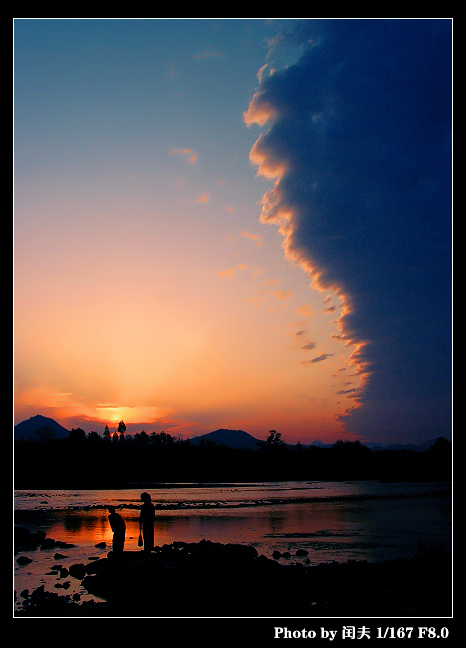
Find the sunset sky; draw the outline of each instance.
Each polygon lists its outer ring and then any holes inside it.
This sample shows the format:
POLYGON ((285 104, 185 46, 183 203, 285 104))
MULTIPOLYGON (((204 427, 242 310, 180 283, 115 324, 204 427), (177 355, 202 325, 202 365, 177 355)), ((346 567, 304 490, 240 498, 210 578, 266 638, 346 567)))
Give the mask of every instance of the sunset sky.
POLYGON ((101 432, 124 419, 128 431, 163 431, 184 439, 221 428, 241 429, 262 440, 275 428, 287 443, 360 439, 364 442, 419 442, 451 434, 451 249, 452 23, 450 19, 388 20, 340 19, 15 19, 14 30, 14 423, 40 413, 66 426, 101 432))

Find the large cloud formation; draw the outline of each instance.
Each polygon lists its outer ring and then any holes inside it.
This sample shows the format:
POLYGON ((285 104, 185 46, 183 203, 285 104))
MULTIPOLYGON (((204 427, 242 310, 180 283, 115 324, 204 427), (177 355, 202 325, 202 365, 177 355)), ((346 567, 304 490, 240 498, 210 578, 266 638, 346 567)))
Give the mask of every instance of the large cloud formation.
POLYGON ((274 182, 263 198, 261 221, 279 225, 286 255, 308 273, 316 289, 336 293, 341 301, 340 335, 354 348, 353 368, 369 377, 359 397, 359 407, 348 412, 345 423, 348 430, 370 440, 418 440, 451 434, 451 229, 452 41, 450 19, 319 19, 299 21, 285 39, 302 47, 298 61, 282 69, 261 70, 259 86, 245 114, 245 123, 264 127, 249 156, 260 174, 274 182))

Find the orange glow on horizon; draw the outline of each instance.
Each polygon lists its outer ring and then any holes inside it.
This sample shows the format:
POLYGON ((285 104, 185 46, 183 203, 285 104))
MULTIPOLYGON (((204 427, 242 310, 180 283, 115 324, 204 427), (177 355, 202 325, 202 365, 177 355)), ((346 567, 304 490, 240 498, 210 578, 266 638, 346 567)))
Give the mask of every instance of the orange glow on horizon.
MULTIPOLYGON (((274 183, 258 202, 257 189, 239 181, 240 174, 231 172, 207 145, 208 138, 176 142, 180 132, 175 119, 164 145, 151 152, 150 167, 128 167, 124 147, 114 158, 120 162, 108 172, 99 160, 87 192, 74 183, 74 175, 47 175, 44 185, 32 188, 18 179, 15 242, 15 419, 17 423, 37 414, 51 417, 68 429, 75 427, 102 432, 105 424, 114 429, 122 419, 132 430, 160 430, 187 438, 220 428, 241 429, 263 440, 271 429, 278 429, 289 443, 332 439, 346 433, 340 418, 347 409, 357 407, 356 392, 341 396, 343 388, 335 378, 343 367, 353 372, 351 389, 361 389, 363 342, 346 339, 344 325, 350 299, 340 286, 322 286, 319 273, 293 239, 296 213, 284 203, 280 181, 289 170, 287 160, 276 160, 267 155, 267 138, 261 135, 252 147, 248 144, 240 161, 249 177, 252 163, 258 166, 257 174, 274 183), (323 292, 335 298, 331 310, 340 310, 340 317, 332 321, 321 302, 323 292), (58 177, 61 184, 58 194, 50 193, 49 182, 58 177), (278 224, 279 237, 260 223, 278 224)), ((277 115, 258 92, 243 117, 246 124, 264 125, 277 115)))
MULTIPOLYGON (((345 433, 344 418, 353 410, 361 406, 361 395, 370 377, 369 364, 364 360, 363 350, 368 344, 367 340, 353 339, 346 327, 346 318, 353 310, 350 294, 338 283, 329 284, 324 278, 324 271, 315 264, 306 249, 299 245, 296 234, 297 222, 297 213, 282 197, 281 181, 286 175, 288 166, 286 160, 274 157, 263 147, 264 137, 261 133, 250 151, 250 161, 258 167, 257 175, 273 181, 273 187, 265 192, 261 201, 262 208, 260 218, 261 222, 277 224, 279 233, 283 236, 282 246, 286 257, 293 265, 300 267, 311 280, 310 287, 320 293, 331 293, 339 302, 340 315, 332 324, 338 330, 331 337, 351 349, 351 354, 343 360, 353 370, 353 377, 357 377, 358 382, 345 404, 335 409, 331 418, 339 424, 341 432, 345 433)), ((263 102, 260 90, 254 96, 244 117, 245 121, 248 126, 254 123, 263 126, 275 117, 274 111, 263 102)), ((333 304, 323 312, 331 313, 336 311, 336 306, 333 304)), ((322 354, 322 358, 328 358, 330 354, 322 354)), ((307 360, 303 364, 315 361, 307 360)))

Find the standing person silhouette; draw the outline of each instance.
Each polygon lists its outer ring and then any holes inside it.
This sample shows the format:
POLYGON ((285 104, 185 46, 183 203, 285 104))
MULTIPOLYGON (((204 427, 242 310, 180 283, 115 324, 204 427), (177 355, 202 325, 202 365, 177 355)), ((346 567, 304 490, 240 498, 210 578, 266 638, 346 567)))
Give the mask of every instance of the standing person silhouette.
POLYGON ((140 510, 139 524, 140 532, 142 532, 144 547, 144 552, 151 552, 154 547, 154 532, 155 512, 155 508, 151 501, 151 496, 145 492, 140 496, 143 503, 140 510))
POLYGON ((123 519, 115 510, 115 506, 108 506, 109 513, 110 513, 108 517, 111 528, 113 532, 113 554, 122 554, 124 549, 126 527, 125 523, 123 519))

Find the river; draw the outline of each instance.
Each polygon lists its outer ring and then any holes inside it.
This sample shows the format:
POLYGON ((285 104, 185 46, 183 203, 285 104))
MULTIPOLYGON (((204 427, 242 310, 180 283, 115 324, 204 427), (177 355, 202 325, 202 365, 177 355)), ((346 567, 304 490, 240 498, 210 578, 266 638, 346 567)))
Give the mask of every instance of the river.
POLYGON ((47 591, 57 591, 68 581, 66 593, 80 593, 83 601, 91 598, 74 578, 62 579, 54 568, 58 563, 64 566, 106 556, 111 547, 112 534, 108 521, 108 505, 114 505, 126 522, 126 550, 137 550, 140 495, 143 490, 148 491, 156 508, 155 544, 159 546, 177 541, 197 542, 203 539, 224 543, 240 543, 254 546, 259 553, 271 558, 274 551, 291 555, 279 559, 282 563, 304 561, 311 565, 329 561, 366 560, 370 562, 412 556, 420 546, 439 546, 451 551, 452 533, 452 507, 451 484, 407 482, 350 481, 346 482, 272 482, 249 484, 166 484, 117 490, 20 490, 14 492, 14 523, 32 531, 43 530, 48 537, 75 545, 65 549, 39 549, 20 553, 33 560, 23 567, 14 562, 14 589, 18 593, 25 589, 31 591, 43 583, 47 591), (299 548, 308 552, 305 557, 295 557, 299 548), (104 548, 95 546, 106 543, 104 548))

